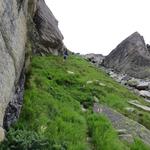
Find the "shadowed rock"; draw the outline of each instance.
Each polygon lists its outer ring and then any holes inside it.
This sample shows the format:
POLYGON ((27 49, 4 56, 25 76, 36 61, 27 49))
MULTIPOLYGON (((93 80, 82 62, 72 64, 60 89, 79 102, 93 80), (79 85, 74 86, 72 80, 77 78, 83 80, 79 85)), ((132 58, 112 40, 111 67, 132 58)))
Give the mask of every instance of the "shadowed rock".
POLYGON ((36 9, 33 20, 35 24, 35 26, 37 30, 37 35, 39 36, 38 40, 36 44, 37 44, 37 48, 35 51, 35 53, 43 53, 47 54, 51 53, 57 55, 60 53, 63 53, 64 47, 63 40, 63 36, 60 31, 58 27, 58 22, 51 11, 50 10, 47 6, 44 0, 37 0, 36 7, 36 9))

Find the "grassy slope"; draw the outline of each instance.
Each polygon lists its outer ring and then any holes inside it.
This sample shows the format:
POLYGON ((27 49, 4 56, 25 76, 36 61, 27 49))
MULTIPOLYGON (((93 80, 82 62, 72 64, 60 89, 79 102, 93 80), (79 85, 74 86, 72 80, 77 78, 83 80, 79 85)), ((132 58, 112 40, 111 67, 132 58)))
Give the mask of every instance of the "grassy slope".
POLYGON ((138 100, 144 103, 140 98, 131 93, 125 88, 121 86, 110 78, 103 72, 101 70, 97 69, 81 58, 73 56, 68 59, 67 62, 63 62, 62 57, 50 56, 48 57, 33 57, 32 62, 32 70, 28 76, 28 80, 26 84, 25 99, 21 115, 18 122, 8 133, 7 138, 9 139, 2 144, 1 149, 41 149, 64 150, 68 149, 71 150, 87 150, 93 148, 99 150, 99 149, 106 150, 139 149, 141 147, 146 150, 148 148, 138 140, 133 145, 128 145, 119 140, 117 135, 110 122, 103 116, 99 116, 92 113, 93 96, 96 96, 100 101, 100 103, 108 105, 112 107, 131 118, 140 122, 148 128, 150 128, 150 115, 147 113, 135 108, 135 112, 131 114, 124 109, 130 105, 126 102, 131 99, 138 100), (82 112, 81 107, 81 103, 86 103, 88 110, 86 113, 82 112), (87 141, 88 136, 92 137, 92 142, 87 141), (67 71, 71 71, 76 74, 68 74, 67 71), (90 84, 87 84, 87 81, 94 81, 90 84), (106 85, 106 86, 99 85, 100 82, 106 85))

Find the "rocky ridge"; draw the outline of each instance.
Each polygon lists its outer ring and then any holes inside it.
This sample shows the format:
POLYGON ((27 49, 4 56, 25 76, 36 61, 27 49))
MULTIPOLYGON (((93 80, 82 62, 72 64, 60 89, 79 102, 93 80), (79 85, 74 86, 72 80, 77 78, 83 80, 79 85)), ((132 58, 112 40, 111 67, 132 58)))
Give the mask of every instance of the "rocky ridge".
POLYGON ((150 52, 148 47, 145 43, 144 38, 137 32, 135 32, 118 45, 108 56, 106 56, 102 64, 104 66, 108 68, 114 69, 116 72, 120 72, 124 74, 127 74, 133 77, 142 79, 146 78, 150 78, 150 68, 149 70, 150 64, 150 52))

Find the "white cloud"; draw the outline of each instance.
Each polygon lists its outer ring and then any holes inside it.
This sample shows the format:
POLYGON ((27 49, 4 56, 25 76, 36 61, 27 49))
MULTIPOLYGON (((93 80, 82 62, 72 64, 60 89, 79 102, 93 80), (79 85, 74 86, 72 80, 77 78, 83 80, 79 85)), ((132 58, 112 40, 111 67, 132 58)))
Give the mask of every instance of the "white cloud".
POLYGON ((59 22, 59 27, 62 32, 64 36, 64 42, 67 47, 71 50, 76 52, 85 53, 101 53, 105 55, 107 54, 114 48, 123 40, 128 36, 134 32, 137 31, 144 36, 147 43, 150 43, 150 13, 150 4, 149 0, 45 0, 47 4, 59 22))

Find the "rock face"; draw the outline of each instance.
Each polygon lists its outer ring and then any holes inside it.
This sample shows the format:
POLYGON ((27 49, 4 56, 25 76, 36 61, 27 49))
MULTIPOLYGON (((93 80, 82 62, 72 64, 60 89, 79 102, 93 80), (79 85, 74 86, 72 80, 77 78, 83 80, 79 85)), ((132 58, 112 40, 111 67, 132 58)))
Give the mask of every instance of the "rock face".
POLYGON ((119 72, 125 73, 133 77, 140 78, 150 78, 150 52, 145 43, 144 38, 138 33, 136 32, 134 33, 122 42, 107 56, 105 58, 103 62, 103 65, 108 68, 111 68, 119 72))
POLYGON ((0 3, 0 126, 3 127, 3 120, 5 112, 5 110, 9 102, 13 100, 16 89, 24 63, 25 55, 25 48, 27 36, 27 28, 26 24, 27 20, 27 1, 24 1, 24 3, 20 3, 18 4, 16 0, 11 1, 7 0, 1 0, 0 3))
POLYGON ((150 91, 142 90, 140 91, 140 95, 146 98, 149 98, 150 100, 150 91))
MULTIPOLYGON (((18 101, 21 102, 23 98, 23 94, 24 74, 24 66, 28 56, 32 54, 31 50, 36 54, 50 54, 48 53, 57 54, 61 54, 64 48, 64 45, 62 41, 63 37, 61 33, 58 28, 58 22, 52 13, 48 8, 43 0, 10 0, 1 0, 0 3, 0 127, 3 127, 4 114, 7 121, 9 120, 10 110, 7 112, 6 111, 7 106, 13 106, 17 112, 20 105, 20 103, 18 107, 18 101)), ((13 113, 18 115, 18 113, 16 112, 13 113)), ((13 118, 10 119, 13 120, 13 118)), ((3 133, 0 134, 3 135, 3 133)))
POLYGON ((62 52, 63 52, 64 46, 62 41, 63 39, 63 37, 59 29, 58 28, 58 22, 55 18, 51 11, 48 8, 44 1, 45 0, 39 0, 37 1, 36 10, 33 19, 33 20, 35 24, 36 30, 37 28, 38 39, 36 43, 36 50, 33 52, 40 53, 44 53, 46 54, 51 53, 57 55, 62 52))

